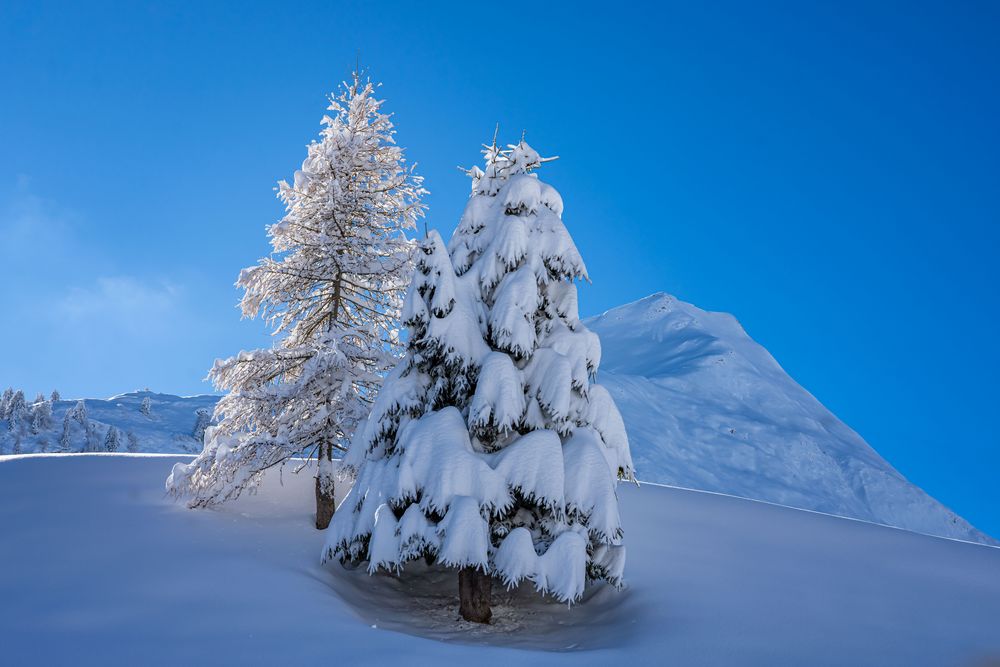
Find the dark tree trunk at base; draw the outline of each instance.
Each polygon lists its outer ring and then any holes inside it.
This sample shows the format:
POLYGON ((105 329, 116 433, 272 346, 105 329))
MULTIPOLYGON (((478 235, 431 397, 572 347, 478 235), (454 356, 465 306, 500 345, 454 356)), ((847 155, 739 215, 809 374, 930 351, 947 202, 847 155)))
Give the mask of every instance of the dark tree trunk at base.
POLYGON ((488 623, 492 615, 490 604, 492 584, 492 577, 473 567, 467 567, 460 570, 459 579, 460 615, 467 621, 482 623, 488 623))
POLYGON ((332 448, 328 446, 321 446, 317 455, 320 459, 316 479, 315 493, 316 497, 316 528, 322 530, 329 526, 335 511, 334 481, 329 473, 329 465, 328 461, 332 459, 332 448))
POLYGON ((335 500, 332 491, 328 493, 323 491, 321 481, 317 476, 316 483, 316 528, 322 530, 328 527, 334 514, 335 508, 335 500))

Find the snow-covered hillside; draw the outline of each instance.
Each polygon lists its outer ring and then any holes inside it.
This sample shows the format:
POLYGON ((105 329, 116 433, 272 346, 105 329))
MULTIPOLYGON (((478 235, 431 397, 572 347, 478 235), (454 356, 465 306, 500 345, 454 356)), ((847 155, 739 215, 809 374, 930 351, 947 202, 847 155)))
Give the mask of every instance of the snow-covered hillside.
MULTIPOLYGON (((587 326, 601 337, 602 346, 600 381, 612 394, 624 419, 638 476, 641 480, 735 495, 889 525, 924 533, 987 543, 997 543, 911 483, 783 371, 771 355, 748 336, 731 314, 707 312, 665 294, 656 294, 585 321, 587 326)), ((108 399, 85 399, 84 404, 100 441, 110 424, 137 437, 140 452, 187 453, 201 451, 200 441, 192 437, 200 409, 213 410, 218 396, 181 397, 137 391, 108 399), (150 398, 149 416, 142 413, 142 402, 150 398)), ((76 405, 76 400, 53 403, 53 431, 44 435, 50 451, 56 451, 65 413, 76 405)), ((0 454, 12 453, 13 437, 0 420, 0 454)), ((26 453, 38 451, 39 438, 28 434, 20 447, 26 453)), ((85 449, 85 435, 74 427, 71 452, 85 449)))
POLYGON ((106 399, 79 399, 49 401, 52 415, 48 427, 33 432, 28 418, 21 428, 10 428, 9 420, 0 419, 0 455, 14 453, 16 447, 21 453, 103 451, 109 426, 119 430, 121 439, 119 451, 128 450, 129 434, 133 435, 136 452, 175 453, 192 453, 202 451, 201 437, 196 437, 199 426, 203 429, 219 397, 210 395, 183 397, 146 391, 138 391, 119 395, 106 399), (81 416, 78 407, 82 401, 83 407, 81 416))
POLYGON ((628 551, 625 592, 601 589, 573 608, 541 599, 526 590, 507 595, 496 585, 493 624, 483 626, 457 621, 454 572, 439 574, 410 565, 401 579, 318 564, 324 535, 313 528, 313 475, 271 470, 259 493, 212 511, 190 511, 164 497, 163 480, 178 457, 117 455, 5 456, 0 465, 0 664, 180 665, 185 664, 350 664, 603 665, 985 665, 1000 658, 1000 549, 938 538, 726 496, 646 485, 619 487, 628 551))
POLYGON ((661 292, 587 320, 586 325, 600 336, 602 343, 601 383, 607 387, 623 414, 639 479, 685 487, 720 492, 905 528, 918 532, 993 544, 997 543, 908 481, 856 434, 785 373, 771 355, 748 336, 734 317, 726 313, 707 312, 661 292))

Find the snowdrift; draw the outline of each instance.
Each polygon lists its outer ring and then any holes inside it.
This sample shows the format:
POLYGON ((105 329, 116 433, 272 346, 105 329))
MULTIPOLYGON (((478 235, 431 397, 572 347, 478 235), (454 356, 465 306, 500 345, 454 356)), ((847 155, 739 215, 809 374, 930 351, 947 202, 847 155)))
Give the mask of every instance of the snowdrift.
POLYGON ((622 517, 630 549, 624 592, 598 588, 573 608, 521 589, 496 597, 493 625, 472 627, 457 620, 454 575, 410 566, 400 579, 318 564, 324 536, 312 528, 312 476, 277 470, 270 472, 259 493, 213 511, 189 511, 163 497, 163 481, 178 456, 106 455, 0 457, 0 662, 7 664, 319 664, 332 660, 370 664, 508 664, 859 665, 977 665, 1000 659, 1000 549, 715 494, 655 486, 620 485, 622 517))

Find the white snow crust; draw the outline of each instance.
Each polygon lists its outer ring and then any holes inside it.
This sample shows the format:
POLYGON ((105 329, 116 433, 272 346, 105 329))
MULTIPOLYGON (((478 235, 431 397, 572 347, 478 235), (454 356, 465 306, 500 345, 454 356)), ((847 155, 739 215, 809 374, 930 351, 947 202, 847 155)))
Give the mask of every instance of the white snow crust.
MULTIPOLYGON (((287 664, 444 665, 677 665, 794 667, 991 665, 1000 659, 1000 549, 725 496, 646 484, 619 488, 622 519, 629 527, 628 588, 591 587, 573 607, 537 594, 531 581, 510 589, 494 585, 493 620, 489 625, 469 624, 458 618, 454 570, 411 563, 401 575, 320 565, 316 558, 325 536, 313 528, 313 471, 269 470, 258 492, 212 510, 191 511, 163 496, 162 479, 180 458, 175 456, 70 454, 0 458, 0 663, 102 665, 287 664)), ((577 579, 572 544, 565 554, 530 566, 557 588, 577 579)), ((530 537, 515 530, 507 537, 498 556, 513 552, 518 565, 532 562, 530 537)), ((430 537, 419 511, 401 518, 405 534, 430 537)))

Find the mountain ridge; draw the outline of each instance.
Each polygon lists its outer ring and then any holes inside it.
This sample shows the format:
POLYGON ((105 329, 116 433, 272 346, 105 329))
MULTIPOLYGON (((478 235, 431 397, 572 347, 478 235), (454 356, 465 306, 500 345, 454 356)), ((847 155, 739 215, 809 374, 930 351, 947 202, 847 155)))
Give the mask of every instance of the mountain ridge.
POLYGON ((662 291, 583 321, 602 339, 602 362, 598 380, 608 388, 621 410, 629 436, 638 476, 649 481, 740 496, 932 534, 994 545, 999 543, 915 486, 782 369, 772 355, 748 335, 735 317, 729 314, 705 311, 662 291))

